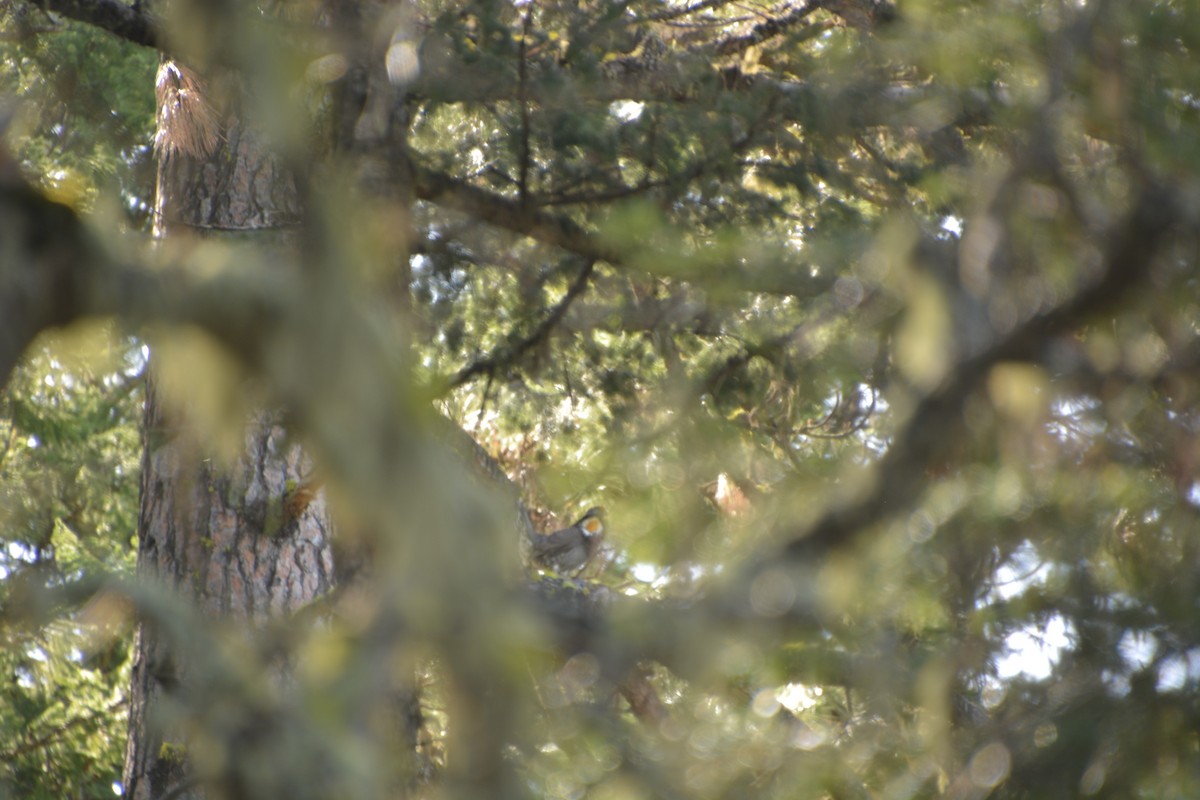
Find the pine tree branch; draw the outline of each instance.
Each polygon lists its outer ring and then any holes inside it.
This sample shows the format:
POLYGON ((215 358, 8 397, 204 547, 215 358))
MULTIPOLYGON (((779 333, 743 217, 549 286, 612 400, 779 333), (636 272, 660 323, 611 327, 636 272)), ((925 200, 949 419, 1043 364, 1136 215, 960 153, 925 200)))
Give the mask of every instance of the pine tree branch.
MULTIPOLYGON (((70 207, 51 201, 27 184, 0 148, 0 296, 0 389, 4 386, 26 349, 42 331, 94 316, 112 316, 133 327, 155 322, 196 326, 204 330, 251 370, 269 371, 267 363, 285 326, 303 327, 299 287, 278 270, 254 262, 251 256, 238 270, 226 270, 212 277, 198 277, 183 264, 153 267, 112 257, 70 207)), ((447 420, 443 440, 470 457, 496 482, 512 488, 501 468, 461 429, 447 420)), ((530 336, 529 347, 561 320, 569 304, 583 290, 591 273, 590 264, 575 281, 567 296, 530 336)), ((518 525, 527 535, 532 528, 527 509, 517 499, 518 525)))
POLYGON ((0 387, 4 386, 24 350, 42 330, 72 322, 82 311, 86 300, 79 290, 79 255, 89 249, 74 213, 67 207, 49 200, 21 180, 14 163, 0 165, 0 241, 5 245, 0 256, 0 318, 5 321, 0 327, 0 387))
POLYGON ((827 553, 853 543, 873 525, 909 508, 920 495, 927 468, 962 433, 964 406, 995 365, 1008 361, 1040 361, 1047 357, 1051 340, 1110 310, 1147 276, 1146 266, 1164 246, 1168 232, 1176 223, 1180 203, 1161 185, 1151 183, 1142 190, 1123 223, 1115 226, 1106 248, 1099 277, 1062 304, 1025 321, 978 354, 959 363, 939 387, 919 401, 915 409, 876 466, 864 492, 830 509, 806 529, 795 533, 782 550, 754 563, 748 571, 744 586, 749 586, 754 576, 782 563, 813 564, 827 553))
POLYGON ((97 727, 107 724, 107 718, 116 711, 128 704, 128 698, 123 697, 110 703, 107 707, 100 709, 91 709, 88 713, 70 718, 43 734, 33 739, 24 741, 0 752, 0 761, 11 763, 16 759, 46 746, 53 744, 73 728, 90 725, 97 727))
POLYGON ((521 204, 517 201, 476 187, 447 175, 413 163, 411 170, 416 197, 465 214, 476 219, 560 248, 591 260, 601 260, 613 265, 623 265, 626 254, 599 241, 597 237, 566 217, 553 215, 521 204))
POLYGON ((0 271, 0 386, 4 386, 25 350, 43 330, 63 326, 87 316, 116 316, 133 325, 154 321, 198 324, 249 365, 261 364, 266 357, 265 333, 275 329, 294 303, 289 300, 295 288, 269 270, 246 269, 200 279, 181 269, 149 269, 144 264, 115 258, 88 229, 72 208, 48 199, 24 181, 15 165, 0 151, 0 271))
MULTIPOLYGON (((664 253, 645 242, 629 241, 618 246, 587 230, 568 217, 556 215, 523 205, 518 201, 477 187, 443 173, 431 170, 413 162, 410 166, 415 197, 463 213, 475 219, 562 249, 588 260, 602 261, 620 269, 649 268, 670 272, 673 262, 682 262, 679 251, 664 253)), ((809 298, 827 289, 831 281, 823 274, 815 274, 806 264, 778 263, 740 265, 735 263, 723 264, 720 269, 688 269, 686 277, 699 283, 717 284, 738 290, 809 298)))
POLYGON ((754 26, 748 33, 725 38, 712 45, 712 49, 721 57, 735 55, 775 37, 783 34, 796 25, 802 22, 825 5, 824 0, 809 0, 786 14, 768 19, 754 26))
POLYGON ((647 15, 646 20, 654 22, 666 22, 705 10, 732 4, 735 0, 698 0, 700 1, 687 6, 669 8, 647 15))
POLYGON ((97 27, 132 43, 162 50, 165 44, 144 3, 129 4, 118 0, 39 0, 34 5, 72 20, 97 27))
MULTIPOLYGON (((818 97, 814 89, 804 82, 782 79, 764 74, 747 74, 736 66, 712 67, 713 44, 706 44, 686 53, 628 56, 606 64, 601 74, 579 90, 581 95, 601 104, 621 100, 671 102, 690 102, 721 91, 757 94, 774 102, 780 118, 809 125, 819 120, 828 133, 837 116, 861 126, 883 118, 900 98, 880 96, 867 103, 862 97, 818 97)), ((523 90, 520 81, 505 72, 474 65, 442 54, 438 61, 424 64, 422 73, 407 96, 432 98, 445 102, 491 102, 519 97, 523 90)), ((105 30, 134 44, 170 51, 161 33, 143 4, 130 5, 116 0, 44 0, 37 5, 66 18, 105 30)), ((762 23, 746 37, 735 37, 716 44, 732 53, 780 32, 818 6, 860 24, 865 20, 890 19, 895 9, 881 0, 815 0, 785 17, 762 23)), ((529 102, 550 107, 560 100, 561 88, 554 89, 551 96, 537 89, 574 83, 561 66, 548 60, 531 65, 526 81, 529 102)), ((704 2, 683 13, 709 7, 704 2)))
POLYGON ((512 364, 524 353, 544 340, 563 317, 571 304, 584 290, 594 269, 595 261, 590 259, 581 270, 562 299, 554 306, 543 320, 526 336, 518 340, 503 344, 484 357, 478 358, 458 371, 449 381, 448 388, 457 388, 475 376, 486 372, 490 374, 503 367, 512 364))

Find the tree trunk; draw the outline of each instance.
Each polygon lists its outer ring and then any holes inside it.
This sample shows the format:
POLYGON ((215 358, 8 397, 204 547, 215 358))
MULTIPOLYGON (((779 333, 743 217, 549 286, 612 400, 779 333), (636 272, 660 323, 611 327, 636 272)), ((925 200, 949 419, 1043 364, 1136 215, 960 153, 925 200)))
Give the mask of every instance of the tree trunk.
MULTIPOLYGON (((302 505, 286 503, 305 479, 308 466, 300 449, 288 439, 277 414, 256 412, 245 428, 243 453, 230 470, 220 469, 188 433, 187 408, 165 407, 152 378, 147 392, 138 556, 138 579, 192 606, 201 620, 229 619, 251 630, 272 617, 287 614, 329 591, 334 580, 329 519, 321 496, 302 505)), ((193 90, 181 105, 180 82, 190 82, 189 91, 200 86, 189 72, 165 61, 159 77, 159 164, 156 229, 166 239, 252 235, 266 246, 287 247, 288 232, 299 217, 297 195, 292 182, 259 139, 236 119, 238 115, 195 106, 199 96, 193 90)), ((230 746, 231 737, 196 740, 195 732, 214 722, 203 714, 218 714, 221 697, 206 695, 220 687, 199 685, 218 680, 191 661, 202 655, 180 644, 187 637, 145 618, 137 635, 124 780, 127 798, 154 800, 192 785, 196 770, 238 786, 236 777, 221 776, 246 754, 210 751, 230 746)), ((194 637, 192 647, 206 647, 194 637)))

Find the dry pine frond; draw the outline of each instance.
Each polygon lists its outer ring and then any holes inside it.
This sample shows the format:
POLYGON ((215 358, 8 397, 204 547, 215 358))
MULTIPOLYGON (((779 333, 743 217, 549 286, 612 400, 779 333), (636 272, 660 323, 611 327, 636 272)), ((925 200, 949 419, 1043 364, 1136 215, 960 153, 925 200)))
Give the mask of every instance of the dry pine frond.
POLYGON ((217 112, 205 97, 205 87, 200 78, 189 69, 173 61, 164 61, 159 68, 156 80, 156 97, 158 106, 157 129, 154 148, 162 155, 181 153, 197 158, 204 158, 211 154, 218 144, 220 127, 217 112))

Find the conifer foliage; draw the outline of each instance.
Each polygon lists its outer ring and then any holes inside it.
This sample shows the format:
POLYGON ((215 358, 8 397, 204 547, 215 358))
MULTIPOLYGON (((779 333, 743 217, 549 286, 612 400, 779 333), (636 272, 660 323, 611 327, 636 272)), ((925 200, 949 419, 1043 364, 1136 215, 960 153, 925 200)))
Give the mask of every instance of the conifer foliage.
POLYGON ((0 83, 6 96, 0 188, 0 796, 213 797, 1193 797, 1200 794, 1200 640, 1195 623, 1200 571, 1200 330, 1200 21, 1186 2, 873 0, 308 0, 304 2, 17 0, 0 5, 0 83), (564 528, 591 506, 604 506, 603 540, 576 576, 529 563, 530 537, 564 528), (209 532, 228 522, 244 538, 231 545, 209 532))

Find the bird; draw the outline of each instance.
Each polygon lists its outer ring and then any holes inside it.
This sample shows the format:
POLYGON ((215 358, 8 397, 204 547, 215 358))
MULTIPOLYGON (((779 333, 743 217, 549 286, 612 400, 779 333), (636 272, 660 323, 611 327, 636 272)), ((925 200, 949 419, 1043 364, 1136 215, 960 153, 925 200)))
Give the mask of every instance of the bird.
POLYGON ((531 545, 531 560, 537 565, 574 578, 584 570, 597 554, 604 532, 603 507, 592 507, 575 523, 569 527, 533 538, 531 545))

